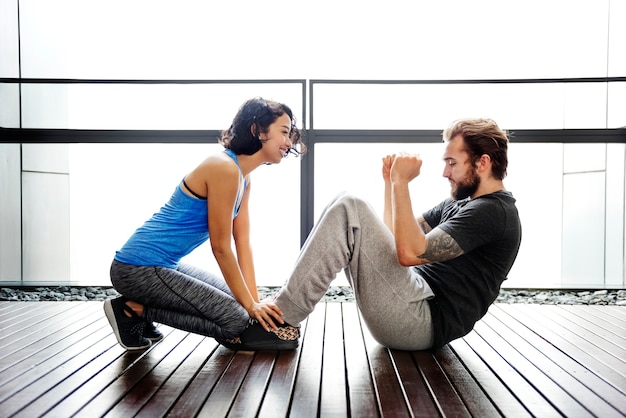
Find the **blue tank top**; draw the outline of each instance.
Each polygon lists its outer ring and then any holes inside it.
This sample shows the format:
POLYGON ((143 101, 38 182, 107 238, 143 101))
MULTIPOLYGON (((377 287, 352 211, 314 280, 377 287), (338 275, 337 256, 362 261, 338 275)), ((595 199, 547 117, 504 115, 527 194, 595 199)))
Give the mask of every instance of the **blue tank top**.
MULTIPOLYGON (((121 262, 134 265, 176 268, 181 259, 209 239, 208 221, 208 209, 206 200, 190 196, 182 190, 181 182, 176 187, 169 201, 156 213, 139 228, 135 232, 120 250, 115 253, 115 259, 121 262)), ((226 154, 232 158, 239 168, 240 174, 239 185, 237 197, 233 210, 233 219, 237 216, 247 184, 236 156, 231 150, 225 150, 226 154)))

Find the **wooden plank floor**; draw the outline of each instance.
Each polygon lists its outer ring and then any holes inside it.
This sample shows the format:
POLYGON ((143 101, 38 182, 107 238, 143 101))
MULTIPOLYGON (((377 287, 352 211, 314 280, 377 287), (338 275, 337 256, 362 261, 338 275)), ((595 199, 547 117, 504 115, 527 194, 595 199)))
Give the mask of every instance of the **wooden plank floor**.
POLYGON ((184 417, 303 417, 508 416, 624 417, 626 413, 626 307, 607 306, 495 305, 471 333, 436 352, 404 352, 385 349, 375 342, 360 321, 355 303, 321 303, 304 324, 300 348, 293 352, 233 352, 204 337, 161 326, 166 338, 145 352, 126 352, 117 344, 99 302, 0 302, 0 417, 100 417, 161 416, 184 417))

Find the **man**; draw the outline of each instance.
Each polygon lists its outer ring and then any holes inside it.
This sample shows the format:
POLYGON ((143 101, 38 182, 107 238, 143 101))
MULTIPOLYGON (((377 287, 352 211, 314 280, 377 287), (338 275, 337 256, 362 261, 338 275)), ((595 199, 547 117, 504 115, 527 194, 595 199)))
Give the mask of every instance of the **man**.
POLYGON ((294 349, 298 343, 298 324, 311 313, 328 288, 336 273, 344 268, 363 318, 374 338, 381 344, 390 348, 406 350, 436 349, 470 332, 477 321, 483 317, 496 297, 517 255, 521 239, 521 227, 513 195, 504 189, 503 180, 506 175, 508 142, 507 134, 490 119, 463 119, 455 122, 442 133, 445 144, 443 175, 450 181, 452 196, 415 219, 408 184, 419 175, 422 162, 419 155, 391 155, 383 158, 382 174, 385 184, 384 219, 380 219, 366 202, 349 195, 340 195, 328 205, 306 241, 291 276, 274 300, 282 311, 285 324, 268 333, 262 329, 263 324, 252 323, 237 339, 219 342, 228 347, 240 350, 271 349, 294 349))

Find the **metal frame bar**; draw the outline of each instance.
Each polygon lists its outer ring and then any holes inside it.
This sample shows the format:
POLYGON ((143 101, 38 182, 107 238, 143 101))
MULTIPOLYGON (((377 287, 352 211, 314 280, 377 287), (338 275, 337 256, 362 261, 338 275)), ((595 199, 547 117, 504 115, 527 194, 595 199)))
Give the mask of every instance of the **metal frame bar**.
MULTIPOLYGON (((587 78, 451 80, 307 80, 302 79, 254 80, 164 80, 88 79, 4 78, 0 78, 0 83, 25 84, 300 84, 302 88, 302 110, 301 119, 308 150, 301 162, 301 223, 300 234, 302 245, 314 224, 314 181, 315 144, 334 142, 340 138, 340 142, 359 143, 376 143, 385 142, 408 143, 432 143, 441 141, 441 130, 323 130, 314 128, 314 85, 319 84, 506 84, 552 83, 605 83, 626 81, 626 77, 591 77, 587 78)), ((216 143, 220 132, 216 130, 112 130, 0 128, 0 143, 216 143)), ((512 142, 523 143, 583 143, 590 142, 613 143, 626 143, 626 127, 616 129, 574 129, 540 130, 525 129, 512 131, 512 142)), ((20 121, 22 111, 20 102, 20 121)))

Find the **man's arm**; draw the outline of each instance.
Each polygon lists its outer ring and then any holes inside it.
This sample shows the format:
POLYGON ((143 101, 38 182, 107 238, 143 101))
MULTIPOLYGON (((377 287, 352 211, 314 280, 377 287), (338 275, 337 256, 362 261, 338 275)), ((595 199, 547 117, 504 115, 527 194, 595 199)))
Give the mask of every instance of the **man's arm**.
POLYGON ((425 248, 421 254, 419 249, 420 238, 414 236, 412 240, 408 233, 402 238, 396 237, 396 248, 398 252, 398 258, 401 264, 405 266, 411 266, 444 261, 455 258, 465 253, 453 237, 438 227, 431 229, 430 225, 424 220, 423 216, 420 216, 415 219, 416 223, 420 227, 424 234, 425 248), (402 239, 413 241, 411 242, 403 243, 402 239))
POLYGON ((410 266, 443 261, 457 257, 464 252, 451 236, 439 228, 432 228, 422 216, 415 218, 413 214, 412 205, 409 190, 409 182, 420 174, 421 160, 418 156, 403 155, 396 157, 391 172, 391 210, 393 230, 398 260, 402 266, 410 266))
POLYGON ((387 227, 393 234, 394 230, 393 229, 391 195, 391 188, 390 173, 391 167, 395 158, 395 154, 389 155, 383 158, 382 173, 383 178, 384 182, 384 204, 383 219, 384 223, 387 227))
POLYGON ((436 227, 426 235, 427 244, 426 249, 423 254, 417 256, 417 261, 415 265, 437 262, 441 262, 455 258, 463 254, 464 252, 452 236, 445 232, 441 229, 436 227))
POLYGON ((417 222, 421 228, 424 233, 427 234, 432 230, 432 227, 428 224, 423 216, 424 215, 419 215, 416 219, 417 222))
POLYGON ((409 189, 409 183, 419 175, 422 161, 418 155, 397 154, 390 169, 391 200, 391 219, 398 261, 405 266, 415 266, 417 257, 425 252, 427 245, 426 234, 414 216, 409 189))

